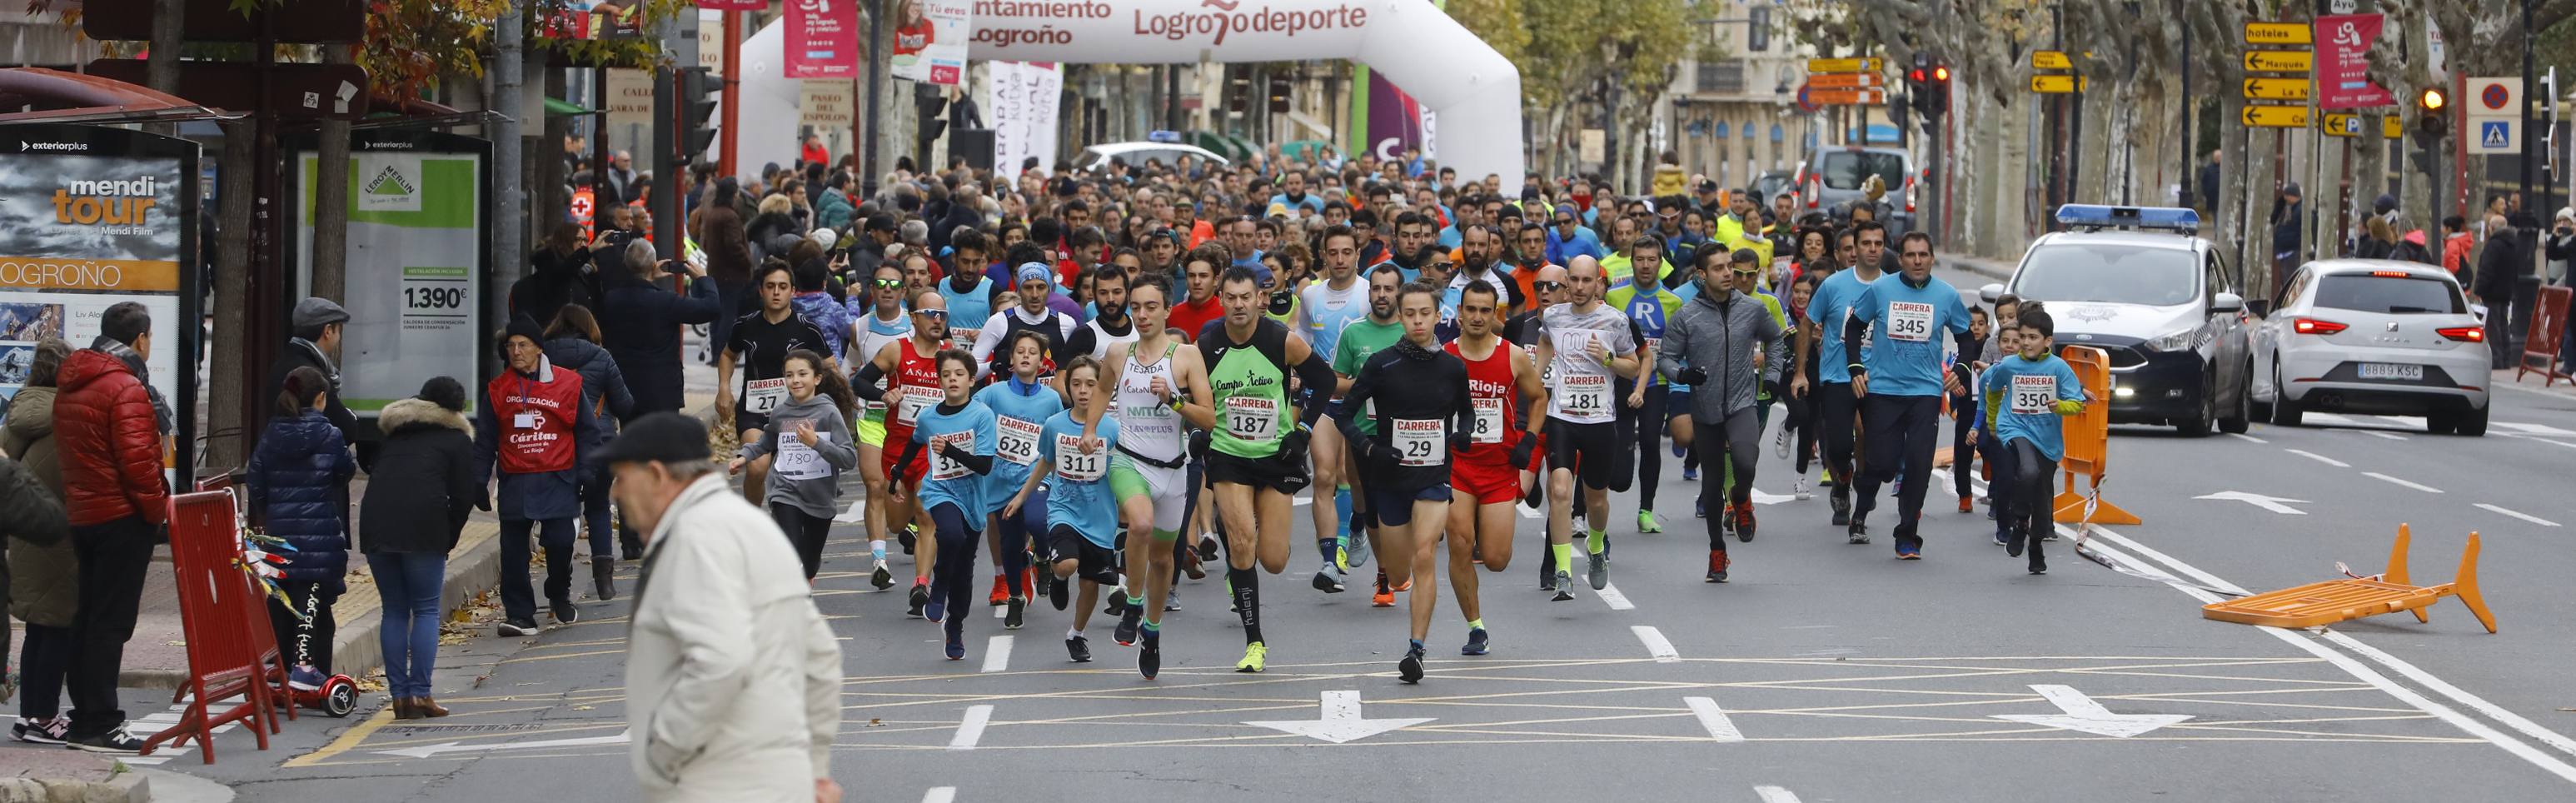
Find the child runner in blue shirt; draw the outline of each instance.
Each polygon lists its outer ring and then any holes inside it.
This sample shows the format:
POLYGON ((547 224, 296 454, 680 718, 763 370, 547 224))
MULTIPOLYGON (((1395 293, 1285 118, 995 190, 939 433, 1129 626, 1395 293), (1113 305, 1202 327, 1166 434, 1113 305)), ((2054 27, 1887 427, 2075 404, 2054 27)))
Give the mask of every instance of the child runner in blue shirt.
MULTIPOLYGON (((993 469, 997 437, 996 415, 970 395, 977 365, 971 353, 952 348, 938 351, 935 358, 943 400, 918 416, 913 434, 897 465, 905 465, 927 453, 931 456, 927 473, 917 492, 918 504, 933 520, 937 541, 930 599, 925 603, 924 618, 945 624, 945 655, 952 661, 965 657, 962 629, 975 561, 975 553, 990 506, 987 501, 988 475, 993 469)), ((904 493, 898 483, 889 493, 900 504, 904 493)))
POLYGON ((1099 443, 1087 454, 1080 447, 1086 422, 1083 416, 1100 389, 1101 363, 1086 354, 1073 359, 1059 372, 1073 404, 1045 420, 1039 439, 1036 468, 1005 507, 1004 516, 1043 515, 1050 603, 1058 610, 1067 610, 1070 582, 1078 575, 1080 590, 1065 643, 1071 661, 1079 663, 1092 660, 1085 630, 1098 602, 1102 585, 1117 586, 1119 561, 1115 546, 1120 516, 1116 496, 1106 480, 1109 456, 1115 452, 1119 437, 1116 420, 1102 416, 1095 429, 1099 443))
MULTIPOLYGON (((1034 473, 1043 426, 1048 418, 1065 409, 1062 397, 1039 376, 1047 366, 1049 346, 1044 334, 1026 329, 1011 331, 1002 345, 1010 374, 977 392, 974 399, 995 413, 997 461, 989 475, 988 500, 1005 498, 1019 490, 1034 473)), ((993 545, 1002 575, 997 578, 997 590, 1006 590, 1005 629, 1021 628, 1026 605, 1031 593, 1028 558, 1030 535, 1045 533, 1043 498, 1034 515, 1001 515, 992 530, 999 538, 993 545)))
POLYGON ((2030 574, 2045 574, 2046 567, 2039 536, 2051 527, 2054 476, 2064 452, 2061 418, 2081 413, 2087 396, 2071 367, 2053 353, 2053 319, 2041 309, 2022 310, 2018 321, 2019 353, 1989 366, 1983 377, 1984 400, 1990 430, 2002 446, 2002 461, 1995 463, 1994 485, 2011 486, 2012 511, 1999 521, 2009 520, 2012 527, 2006 547, 2010 556, 2019 557, 2027 547, 2030 574))

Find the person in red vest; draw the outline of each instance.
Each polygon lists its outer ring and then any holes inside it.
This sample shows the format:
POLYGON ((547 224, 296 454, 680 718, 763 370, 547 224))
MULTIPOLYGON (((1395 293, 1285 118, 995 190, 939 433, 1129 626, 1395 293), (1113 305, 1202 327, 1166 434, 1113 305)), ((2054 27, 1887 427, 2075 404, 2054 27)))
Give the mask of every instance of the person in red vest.
POLYGON ((508 368, 486 385, 486 400, 477 410, 475 467, 478 488, 491 481, 497 464, 499 472, 498 498, 502 556, 501 587, 505 617, 498 629, 502 636, 534 636, 538 630, 528 572, 531 556, 528 535, 536 527, 547 555, 546 594, 552 614, 559 624, 572 624, 579 618, 570 598, 575 525, 581 511, 580 488, 584 474, 594 469, 586 463, 605 438, 589 406, 583 403, 582 379, 576 371, 553 367, 542 350, 543 330, 527 315, 513 317, 502 338, 501 351, 508 368))

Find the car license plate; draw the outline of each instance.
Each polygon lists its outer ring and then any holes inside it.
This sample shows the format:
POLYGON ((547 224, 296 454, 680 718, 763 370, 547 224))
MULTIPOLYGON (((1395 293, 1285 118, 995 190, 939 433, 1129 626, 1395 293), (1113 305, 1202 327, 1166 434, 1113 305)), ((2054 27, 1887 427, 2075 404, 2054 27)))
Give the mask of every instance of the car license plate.
POLYGON ((2423 380, 2423 369, 2422 365, 2406 364, 2364 363, 2359 365, 2359 376, 2363 379, 2418 381, 2423 380))

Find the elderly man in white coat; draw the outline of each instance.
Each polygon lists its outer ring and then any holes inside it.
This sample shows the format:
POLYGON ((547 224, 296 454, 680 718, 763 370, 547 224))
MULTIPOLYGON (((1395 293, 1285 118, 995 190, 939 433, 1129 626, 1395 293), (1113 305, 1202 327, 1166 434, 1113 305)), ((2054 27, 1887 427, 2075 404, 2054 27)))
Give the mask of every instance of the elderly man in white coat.
POLYGON ((705 428, 694 419, 668 412, 638 418, 598 455, 614 474, 613 495, 626 515, 649 539, 631 615, 626 673, 631 763, 646 800, 671 803, 835 803, 842 791, 829 776, 830 750, 839 725, 841 670, 838 643, 809 596, 798 557, 771 518, 727 489, 722 469, 712 462, 705 428))

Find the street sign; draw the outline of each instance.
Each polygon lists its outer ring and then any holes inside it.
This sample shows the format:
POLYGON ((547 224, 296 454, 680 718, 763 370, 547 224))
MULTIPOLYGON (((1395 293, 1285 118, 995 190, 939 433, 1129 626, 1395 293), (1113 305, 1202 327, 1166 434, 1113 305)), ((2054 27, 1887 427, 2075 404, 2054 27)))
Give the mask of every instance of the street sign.
MULTIPOLYGON (((358 66, 299 63, 281 63, 270 66, 267 108, 286 120, 357 120, 368 112, 367 75, 358 66)), ((245 113, 255 111, 261 106, 259 66, 249 62, 190 61, 179 74, 178 96, 203 106, 245 113)), ((146 62, 140 59, 96 59, 87 66, 90 74, 141 85, 145 80, 146 62)))
POLYGON ((2248 44, 2271 45, 2309 45, 2313 42, 2311 28, 2305 23, 2247 21, 2244 27, 2245 40, 2248 44))
POLYGON ((2243 56, 2244 70, 2256 72, 2310 72, 2313 68, 2313 53, 2306 51, 2248 51, 2243 56))
POLYGON ((2467 79, 2465 87, 2465 96, 2469 101, 2466 112, 2471 115, 2508 115, 2517 117, 2521 114, 2519 105, 2523 92, 2523 83, 2519 77, 2472 77, 2467 79))
POLYGON ((1812 89, 1808 96, 1811 102, 1824 105, 1877 105, 1885 103, 1885 94, 1883 89, 1812 89))
POLYGON ((2044 70, 2063 70, 2072 69, 2071 62, 2067 54, 2061 51, 2035 51, 2032 56, 2033 68, 2044 70))
POLYGON ((1883 60, 1875 57, 1869 58, 1826 58, 1808 59, 1807 64, 1807 71, 1812 74, 1821 73, 1879 72, 1883 71, 1883 60))
POLYGON ((2089 82, 2078 76, 2066 75, 2033 75, 2030 79, 2030 91, 2035 93, 2052 94, 2066 94, 2082 91, 2089 82))
POLYGON ((2248 78, 2243 81, 2243 97, 2250 99, 2296 101, 2304 101, 2310 97, 2311 82, 2303 78, 2248 78))
POLYGON ((2308 126, 2310 118, 2306 106, 2260 106, 2248 105, 2242 112, 2242 123, 2249 127, 2304 128, 2308 126))
POLYGON ((2522 150, 2519 119, 2508 117, 2471 116, 2468 120, 2468 152, 2474 154, 2505 154, 2518 153, 2522 150))
POLYGON ((1885 79, 1880 73, 1828 73, 1809 75, 1808 85, 1817 89, 1862 89, 1882 87, 1885 79))
MULTIPOLYGON (((280 8, 270 15, 273 40, 280 43, 352 43, 364 40, 367 5, 361 0, 299 0, 290 8, 280 8)), ((250 42, 258 39, 260 18, 234 9, 235 0, 183 0, 186 42, 250 42)), ((154 0, 89 0, 82 4, 81 29, 89 38, 105 40, 150 40, 151 22, 158 3, 154 0)), ((190 61, 187 69, 194 70, 201 62, 190 61)))
POLYGON ((2344 113, 2329 113, 2322 115, 2321 130, 2325 135, 2340 137, 2358 137, 2362 129, 2360 115, 2344 113))
POLYGON ((2404 128, 2400 116, 2396 114, 2387 114, 2382 117, 2382 132, 2384 137, 2390 139, 2401 139, 2404 134, 2404 128))

